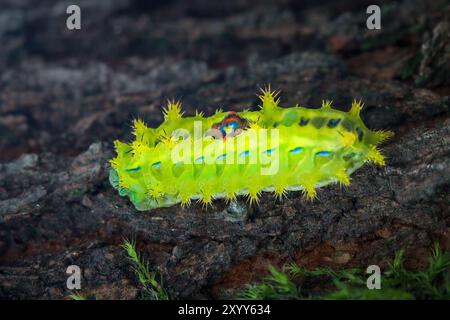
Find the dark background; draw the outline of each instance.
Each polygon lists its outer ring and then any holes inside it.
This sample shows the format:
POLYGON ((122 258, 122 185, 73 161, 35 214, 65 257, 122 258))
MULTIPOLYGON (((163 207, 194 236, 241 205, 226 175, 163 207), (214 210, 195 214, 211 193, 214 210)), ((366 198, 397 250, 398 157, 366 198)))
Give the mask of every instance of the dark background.
POLYGON ((278 265, 292 260, 307 266, 363 266, 369 263, 383 264, 398 249, 406 247, 408 262, 412 268, 423 265, 429 245, 436 240, 449 249, 450 121, 449 117, 450 69, 450 8, 447 1, 253 1, 249 0, 137 1, 126 0, 60 1, 2 0, 0 9, 0 298, 63 298, 67 296, 65 267, 77 263, 83 270, 83 292, 103 298, 135 298, 139 286, 119 246, 124 237, 134 237, 151 266, 165 277, 168 291, 175 297, 227 298, 245 284, 262 276, 268 263, 278 265), (168 98, 181 98, 187 115, 202 109, 208 116, 217 108, 237 110, 258 105, 257 90, 268 83, 281 90, 282 106, 300 105, 318 107, 323 99, 332 99, 337 108, 347 111, 353 98, 361 99, 367 104, 362 116, 370 129, 392 129, 397 135, 385 146, 389 165, 384 169, 366 166, 352 176, 352 185, 346 190, 331 186, 319 191, 319 199, 313 203, 305 202, 298 193, 293 193, 283 202, 275 201, 271 195, 264 195, 260 207, 249 207, 242 198, 238 210, 218 201, 214 208, 203 211, 196 205, 184 210, 178 206, 138 214, 127 199, 120 198, 107 182, 108 161, 112 156, 112 140, 129 138, 131 120, 139 116, 154 127, 162 121, 161 109, 168 98), (68 31, 65 25, 67 4, 78 4, 82 11, 82 30, 68 31), (381 31, 366 29, 366 8, 370 3, 381 6, 381 31))

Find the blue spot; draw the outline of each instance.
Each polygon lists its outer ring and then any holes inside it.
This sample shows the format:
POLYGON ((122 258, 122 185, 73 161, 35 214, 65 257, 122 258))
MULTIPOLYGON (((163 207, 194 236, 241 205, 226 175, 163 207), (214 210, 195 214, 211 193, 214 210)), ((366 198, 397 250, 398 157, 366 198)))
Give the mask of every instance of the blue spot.
POLYGON ((310 119, 302 117, 300 122, 300 126, 305 126, 309 123, 310 119))
POLYGON ((204 161, 204 156, 202 156, 198 157, 196 160, 195 158, 195 163, 203 163, 204 161))
POLYGON ((227 155, 225 154, 223 154, 219 156, 215 159, 217 160, 221 160, 225 159, 227 155))
POLYGON ((183 161, 180 161, 174 164, 177 166, 179 166, 183 165, 183 161))
POLYGON ((319 151, 321 152, 317 152, 316 155, 317 156, 328 156, 332 154, 332 152, 328 151, 319 151))
POLYGON ((328 122, 327 126, 330 128, 334 128, 338 125, 341 120, 340 118, 335 118, 337 119, 330 119, 328 122))
POLYGON ((270 155, 274 152, 275 149, 270 149, 263 151, 263 153, 270 155))
POLYGON ((249 151, 247 150, 245 151, 241 153, 240 153, 239 157, 245 157, 249 156, 249 151))
POLYGON ((358 135, 358 140, 361 141, 362 141, 363 137, 364 137, 364 133, 361 128, 356 128, 356 131, 358 135))
POLYGON ((159 161, 154 163, 153 162, 152 167, 156 167, 157 168, 161 167, 161 161, 159 161))
POLYGON ((304 149, 301 147, 297 147, 293 149, 288 152, 295 154, 299 153, 304 149))
POLYGON ((137 168, 127 169, 128 172, 137 172, 141 170, 141 167, 135 167, 137 168))
POLYGON ((239 127, 240 125, 239 123, 235 121, 232 121, 227 124, 226 125, 226 126, 230 126, 234 128, 232 129, 235 129, 239 127))

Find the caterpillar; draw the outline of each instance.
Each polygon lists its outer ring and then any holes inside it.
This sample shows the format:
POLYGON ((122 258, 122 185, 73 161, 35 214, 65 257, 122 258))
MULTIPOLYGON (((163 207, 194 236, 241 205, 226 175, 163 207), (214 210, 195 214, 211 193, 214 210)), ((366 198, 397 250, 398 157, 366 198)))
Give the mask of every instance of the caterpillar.
POLYGON ((142 211, 179 204, 188 205, 194 200, 200 201, 205 205, 211 205, 213 200, 223 198, 233 201, 238 196, 247 196, 251 203, 258 203, 261 191, 274 192, 280 199, 289 191, 302 191, 307 199, 315 199, 318 188, 333 183, 349 186, 351 174, 368 161, 381 166, 385 166, 385 159, 378 146, 394 133, 384 130, 372 131, 365 126, 360 116, 363 102, 354 100, 349 111, 345 112, 333 108, 330 101, 323 101, 321 108, 314 109, 297 106, 286 108, 280 106, 279 92, 272 91, 268 86, 259 96, 261 103, 259 111, 225 112, 219 109, 210 118, 196 111, 195 116, 183 117, 180 102, 169 101, 167 107, 163 109, 164 121, 158 128, 150 128, 140 118, 133 121, 134 142, 124 143, 117 140, 114 143, 117 156, 110 161, 111 166, 109 181, 122 197, 127 195, 138 211, 142 211))

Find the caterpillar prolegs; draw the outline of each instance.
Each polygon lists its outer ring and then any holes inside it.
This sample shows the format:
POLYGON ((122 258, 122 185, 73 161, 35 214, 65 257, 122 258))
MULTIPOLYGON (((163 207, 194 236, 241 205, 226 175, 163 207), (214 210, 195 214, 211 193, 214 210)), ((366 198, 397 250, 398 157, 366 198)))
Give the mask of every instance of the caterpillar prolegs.
POLYGON ((278 93, 267 88, 259 96, 262 103, 259 111, 225 112, 219 109, 213 116, 205 117, 201 112, 191 117, 183 117, 180 103, 170 101, 164 112, 164 122, 157 128, 149 128, 138 118, 133 125, 134 142, 126 143, 115 141, 116 157, 111 160, 110 182, 122 196, 128 196, 138 210, 144 210, 181 204, 186 205, 193 200, 201 201, 206 205, 219 198, 234 199, 238 196, 247 195, 251 203, 257 202, 262 191, 275 192, 280 198, 288 191, 301 190, 308 199, 316 198, 316 188, 333 183, 349 185, 351 173, 368 161, 382 166, 386 163, 378 146, 394 134, 389 131, 370 131, 364 124, 360 117, 362 102, 353 101, 350 111, 345 112, 334 109, 329 101, 324 101, 319 109, 311 109, 297 106, 288 108, 279 107, 278 93))

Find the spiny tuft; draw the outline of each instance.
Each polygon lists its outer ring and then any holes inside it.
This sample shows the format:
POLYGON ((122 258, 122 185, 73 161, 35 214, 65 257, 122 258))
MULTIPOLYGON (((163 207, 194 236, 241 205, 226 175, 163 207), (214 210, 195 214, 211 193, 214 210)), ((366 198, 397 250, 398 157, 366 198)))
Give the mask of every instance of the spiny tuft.
POLYGON ((349 113, 355 116, 359 117, 361 110, 363 109, 364 105, 361 100, 359 101, 355 100, 353 100, 349 113))
POLYGON ((332 101, 328 100, 324 100, 323 99, 321 108, 324 110, 328 110, 332 109, 332 101))
POLYGON ((342 186, 349 186, 350 184, 350 178, 348 174, 343 170, 341 170, 336 173, 336 178, 341 185, 342 186))
POLYGON ((181 110, 181 102, 179 101, 172 100, 168 100, 167 104, 167 108, 163 108, 164 119, 167 120, 172 120, 177 119, 182 117, 183 113, 181 110))
POLYGON ((381 144, 390 139, 394 136, 394 132, 387 130, 378 130, 373 133, 374 137, 375 135, 376 144, 381 144))
POLYGON ((304 195, 306 199, 311 201, 315 199, 317 195, 317 192, 315 187, 315 183, 311 182, 305 182, 304 185, 304 195))
POLYGON ((263 89, 262 88, 260 89, 262 93, 261 95, 257 95, 262 102, 263 103, 261 107, 263 109, 273 109, 277 107, 280 101, 280 99, 278 96, 280 92, 281 91, 272 91, 270 85, 270 83, 268 86, 263 89))
POLYGON ((380 166, 385 166, 385 158, 383 154, 381 152, 376 146, 372 146, 367 153, 367 159, 372 162, 380 166))

